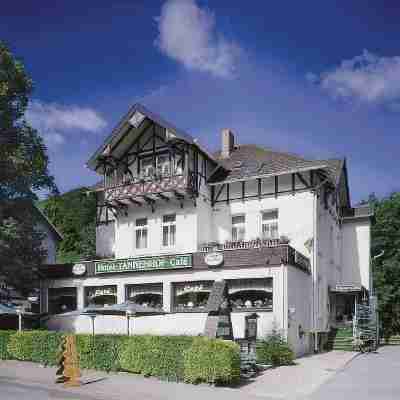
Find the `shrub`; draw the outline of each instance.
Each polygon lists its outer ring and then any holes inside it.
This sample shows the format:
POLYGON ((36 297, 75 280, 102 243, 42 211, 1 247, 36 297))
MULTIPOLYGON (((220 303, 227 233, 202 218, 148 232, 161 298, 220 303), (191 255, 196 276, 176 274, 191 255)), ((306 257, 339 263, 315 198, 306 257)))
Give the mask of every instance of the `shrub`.
POLYGON ((239 346, 235 343, 222 340, 215 340, 202 337, 195 338, 191 347, 185 352, 184 359, 184 381, 190 383, 198 383, 203 382, 213 384, 227 384, 239 382, 240 377, 240 357, 239 346))
POLYGON ((288 365, 292 365, 294 362, 294 353, 290 348, 288 344, 276 330, 273 330, 271 334, 269 335, 263 340, 258 341, 256 347, 256 352, 257 362, 263 364, 270 364, 274 366, 288 365))
POLYGON ((9 343, 10 337, 16 331, 8 330, 4 330, 0 331, 0 360, 6 360, 11 358, 11 354, 9 353, 7 348, 9 343))
POLYGON ((77 349, 79 356, 80 367, 84 369, 95 369, 108 371, 118 371, 120 368, 120 354, 121 354, 125 337, 120 335, 95 335, 94 340, 92 335, 78 334, 76 337, 77 349))
POLYGON ((13 358, 19 360, 37 362, 46 365, 56 365, 57 361, 58 351, 61 343, 62 337, 61 333, 45 331, 24 331, 20 332, 16 332, 11 335, 7 346, 7 350, 13 358))
POLYGON ((146 376, 155 376, 166 379, 175 381, 182 380, 184 375, 184 366, 183 357, 184 351, 190 347, 193 341, 193 337, 185 336, 160 336, 138 335, 125 338, 124 347, 122 351, 120 360, 122 369, 134 373, 140 373, 146 376))

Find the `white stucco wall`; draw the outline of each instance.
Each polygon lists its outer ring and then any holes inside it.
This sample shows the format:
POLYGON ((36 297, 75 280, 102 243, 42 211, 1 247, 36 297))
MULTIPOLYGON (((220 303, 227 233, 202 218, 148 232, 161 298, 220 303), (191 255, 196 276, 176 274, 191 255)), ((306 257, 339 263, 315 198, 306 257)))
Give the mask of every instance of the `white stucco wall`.
POLYGON ((287 236, 290 240, 290 245, 308 257, 310 252, 304 247, 305 242, 313 236, 313 194, 308 191, 296 193, 295 195, 289 194, 280 195, 276 198, 272 196, 259 199, 251 199, 244 202, 238 200, 232 201, 228 204, 224 203, 217 203, 212 214, 212 219, 211 221, 213 234, 212 240, 223 242, 227 240, 231 240, 231 223, 232 215, 241 214, 245 214, 246 218, 246 239, 250 240, 261 236, 261 222, 262 212, 272 210, 278 210, 278 223, 279 235, 287 236))
POLYGON ((287 311, 288 315, 287 328, 287 337, 290 345, 297 355, 302 355, 308 353, 310 350, 310 331, 312 326, 311 321, 312 277, 296 268, 290 266, 286 266, 287 296, 287 311), (299 325, 305 333, 303 337, 299 337, 299 325))
POLYGON ((101 224, 96 227, 96 252, 97 256, 105 257, 109 257, 115 253, 115 221, 111 221, 107 224, 101 224))
POLYGON ((370 221, 363 219, 345 222, 342 227, 343 268, 342 273, 342 283, 352 283, 356 285, 361 285, 369 290, 370 286, 370 221))

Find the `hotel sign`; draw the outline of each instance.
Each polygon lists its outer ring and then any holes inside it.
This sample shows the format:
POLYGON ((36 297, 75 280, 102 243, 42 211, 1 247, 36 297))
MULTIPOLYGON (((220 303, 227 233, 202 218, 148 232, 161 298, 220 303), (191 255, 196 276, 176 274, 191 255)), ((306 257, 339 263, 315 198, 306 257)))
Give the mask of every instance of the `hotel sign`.
POLYGON ((189 268, 193 266, 191 254, 186 254, 184 255, 159 256, 151 257, 134 258, 111 260, 107 260, 95 262, 95 274, 97 274, 131 272, 140 271, 161 270, 166 269, 189 268))

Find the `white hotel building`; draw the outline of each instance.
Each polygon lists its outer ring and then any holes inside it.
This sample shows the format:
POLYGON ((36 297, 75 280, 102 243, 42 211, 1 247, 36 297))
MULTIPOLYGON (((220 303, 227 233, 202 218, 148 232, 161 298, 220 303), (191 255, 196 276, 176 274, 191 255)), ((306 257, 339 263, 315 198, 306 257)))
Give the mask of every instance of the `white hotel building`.
MULTIPOLYGON (((91 330, 90 319, 84 316, 63 316, 63 312, 95 305, 122 303, 128 300, 160 309, 164 313, 136 318, 131 333, 176 334, 223 336, 227 334, 216 319, 221 306, 229 308, 234 338, 244 338, 249 334, 248 317, 257 314, 257 337, 266 336, 274 326, 284 334, 298 355, 317 348, 332 327, 352 318, 355 300, 367 296, 371 284, 370 269, 370 220, 372 216, 368 207, 351 208, 346 160, 311 160, 250 144, 236 144, 233 133, 227 129, 222 130, 221 151, 211 154, 189 135, 138 104, 130 109, 104 143, 90 158, 87 166, 103 177, 102 184, 93 189, 98 203, 96 248, 98 260, 83 262, 79 265, 50 265, 43 268, 46 278, 43 282, 43 309, 52 315, 48 323, 49 328, 87 332, 91 330)), ((96 320, 96 333, 126 333, 126 320, 119 316, 98 316, 96 320)))

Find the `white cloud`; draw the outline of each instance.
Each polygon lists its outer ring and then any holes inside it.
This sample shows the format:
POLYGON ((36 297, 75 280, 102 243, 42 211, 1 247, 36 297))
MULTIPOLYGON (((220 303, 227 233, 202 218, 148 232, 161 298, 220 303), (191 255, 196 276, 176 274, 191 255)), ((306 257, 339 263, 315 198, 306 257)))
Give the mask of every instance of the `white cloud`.
POLYGON ((229 78, 234 76, 235 66, 240 49, 236 43, 228 41, 220 34, 216 31, 215 16, 207 9, 203 9, 198 6, 194 0, 168 0, 163 6, 158 20, 159 35, 156 41, 157 47, 167 56, 183 64, 186 68, 199 71, 208 72, 217 77, 229 78))
POLYGON ((72 105, 62 105, 54 103, 45 103, 34 99, 29 105, 26 114, 26 119, 43 137, 50 148, 53 148, 65 143, 65 134, 73 133, 75 131, 94 133, 101 131, 107 125, 106 122, 100 114, 91 108, 72 105))
POLYGON ((312 82, 317 84, 324 90, 337 98, 371 104, 382 104, 389 105, 392 109, 396 108, 396 105, 400 99, 400 57, 380 57, 365 50, 362 54, 349 60, 345 60, 336 68, 332 70, 324 72, 318 76, 311 73, 307 74, 307 79, 312 82))

